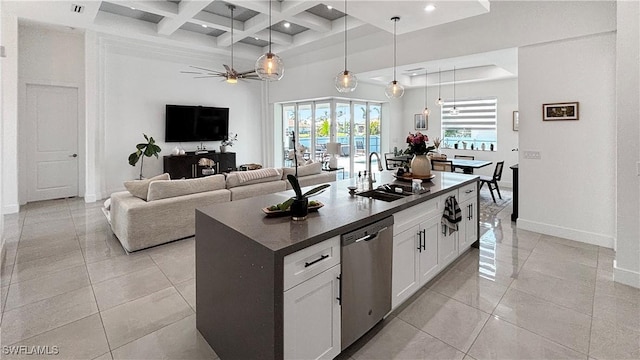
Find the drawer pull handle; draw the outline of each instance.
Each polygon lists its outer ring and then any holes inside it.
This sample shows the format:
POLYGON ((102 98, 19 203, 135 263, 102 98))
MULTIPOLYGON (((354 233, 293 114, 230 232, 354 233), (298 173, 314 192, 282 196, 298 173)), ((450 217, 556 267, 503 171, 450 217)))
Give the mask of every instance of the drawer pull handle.
POLYGON ((314 264, 319 262, 329 257, 328 253, 327 255, 326 253, 325 255, 323 255, 319 258, 311 262, 305 262, 305 268, 313 265, 314 264))
POLYGON ((471 193, 475 190, 468 190, 464 192, 467 194, 471 193))
POLYGON ((421 231, 422 235, 422 250, 426 251, 426 229, 424 229, 421 231))
POLYGON ((420 231, 418 231, 417 234, 419 238, 419 243, 417 248, 421 254, 422 250, 422 237, 423 233, 420 231))
POLYGON ((342 291, 342 282, 341 275, 340 275, 336 278, 339 282, 339 293, 337 298, 336 299, 338 300, 338 304, 341 305, 342 291))

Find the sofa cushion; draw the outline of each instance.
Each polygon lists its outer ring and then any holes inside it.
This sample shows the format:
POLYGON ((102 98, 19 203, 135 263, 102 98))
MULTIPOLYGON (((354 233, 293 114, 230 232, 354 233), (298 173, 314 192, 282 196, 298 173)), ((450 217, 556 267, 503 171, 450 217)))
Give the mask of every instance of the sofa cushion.
POLYGON ((281 180, 277 180, 268 182, 255 184, 244 186, 239 186, 229 189, 231 193, 231 201, 237 201, 237 200, 249 198, 257 196, 269 194, 286 190, 286 182, 281 180))
POLYGON ((199 178, 180 180, 158 180, 150 183, 148 191, 147 201, 151 201, 198 193, 208 191, 219 190, 225 188, 225 180, 224 175, 216 175, 199 178))
MULTIPOLYGON (((226 188, 229 189, 235 187, 256 184, 261 183, 281 180, 282 175, 280 169, 270 169, 276 171, 272 173, 276 175, 262 177, 257 179, 241 182, 241 179, 239 177, 238 172, 233 172, 228 174, 226 178, 226 188)), ((262 172, 267 175, 266 169, 262 169, 258 170, 252 170, 258 172, 262 172)), ((251 171, 247 171, 250 173, 251 171)))
MULTIPOLYGON (((318 162, 315 162, 308 165, 298 166, 298 177, 302 177, 321 173, 322 169, 322 163, 318 162)), ((283 168, 283 175, 282 179, 285 180, 287 179, 287 175, 290 174, 295 175, 295 167, 291 168, 283 168)))
POLYGON ((149 185, 152 181, 163 180, 169 180, 170 178, 169 173, 163 173, 165 174, 158 175, 151 178, 140 180, 125 181, 124 184, 125 188, 129 191, 130 194, 146 201, 147 200, 149 185))

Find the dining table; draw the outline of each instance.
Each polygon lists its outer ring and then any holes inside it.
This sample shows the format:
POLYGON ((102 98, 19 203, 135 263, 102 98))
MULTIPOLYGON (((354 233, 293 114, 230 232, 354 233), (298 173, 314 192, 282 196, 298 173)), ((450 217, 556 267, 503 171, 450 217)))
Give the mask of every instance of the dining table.
MULTIPOLYGON (((446 161, 451 161, 454 172, 456 168, 462 169, 464 173, 472 174, 474 169, 478 169, 492 164, 492 161, 482 160, 456 159, 454 158, 447 158, 446 161)), ((400 155, 389 159, 395 161, 401 161, 409 164, 414 155, 400 155)))

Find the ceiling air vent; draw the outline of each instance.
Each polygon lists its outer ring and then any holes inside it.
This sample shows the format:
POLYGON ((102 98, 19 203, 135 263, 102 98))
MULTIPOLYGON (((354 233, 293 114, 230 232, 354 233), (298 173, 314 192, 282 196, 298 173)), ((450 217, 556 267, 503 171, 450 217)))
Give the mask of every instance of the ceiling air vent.
POLYGON ((71 11, 78 14, 83 13, 84 9, 84 6, 75 4, 72 4, 71 7, 71 11))

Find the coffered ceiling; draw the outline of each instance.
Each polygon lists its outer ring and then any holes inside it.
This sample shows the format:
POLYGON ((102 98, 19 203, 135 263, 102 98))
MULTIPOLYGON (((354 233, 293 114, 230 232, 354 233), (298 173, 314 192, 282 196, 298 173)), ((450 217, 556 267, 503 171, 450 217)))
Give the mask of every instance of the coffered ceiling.
MULTIPOLYGON (((22 19, 81 29, 86 29, 108 34, 229 56, 233 41, 235 57, 240 61, 253 61, 267 50, 270 28, 273 51, 285 58, 302 54, 309 51, 332 46, 343 41, 344 31, 345 2, 329 0, 274 0, 271 5, 272 19, 269 23, 269 0, 174 0, 46 1, 5 1, 2 9, 15 14, 22 19), (231 35, 231 13, 228 5, 234 5, 233 39, 231 35)), ((353 40, 378 33, 393 33, 392 15, 401 17, 397 30, 398 36, 451 22, 488 13, 490 9, 489 0, 412 0, 408 1, 360 0, 349 0, 347 4, 349 40, 353 40), (435 10, 427 11, 425 7, 431 4, 435 10)), ((470 69, 469 74, 478 74, 479 78, 513 76, 518 70, 511 71, 512 53, 508 53, 505 59, 491 62, 497 56, 480 56, 477 60, 465 59, 460 65, 470 69)), ((422 85, 421 76, 412 75, 427 72, 433 73, 443 63, 423 63, 403 66, 398 73, 409 87, 422 85)), ((363 81, 383 84, 388 82, 388 68, 357 75, 363 81)), ((446 63, 445 68, 453 65, 446 63)))
MULTIPOLYGON (((263 53, 268 45, 269 27, 274 51, 286 55, 287 51, 311 44, 320 43, 328 37, 333 37, 344 32, 344 1, 288 0, 276 0, 272 2, 272 15, 271 28, 269 20, 269 1, 261 0, 160 0, 150 1, 128 0, 112 0, 108 1, 4 1, 4 8, 26 19, 91 30, 123 36, 168 43, 222 53, 230 52, 231 40, 231 23, 229 5, 235 5, 233 43, 241 43, 237 56, 249 59, 263 53)), ((384 1, 378 0, 350 0, 348 4, 349 30, 364 27, 370 28, 369 32, 382 31, 393 32, 393 24, 390 20, 390 16, 401 16, 403 25, 398 28, 398 35, 489 12, 489 0, 463 0, 459 1, 441 0, 384 1), (435 5, 435 10, 429 12, 424 9, 427 4, 435 5)))

